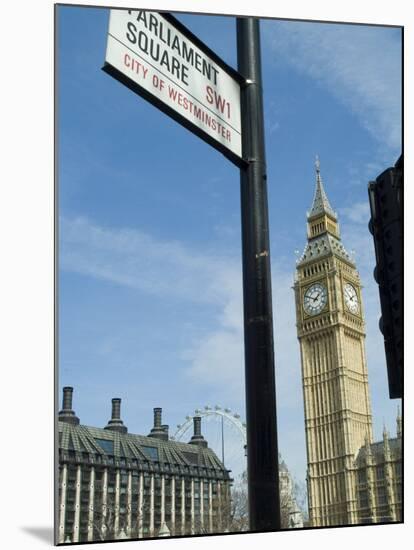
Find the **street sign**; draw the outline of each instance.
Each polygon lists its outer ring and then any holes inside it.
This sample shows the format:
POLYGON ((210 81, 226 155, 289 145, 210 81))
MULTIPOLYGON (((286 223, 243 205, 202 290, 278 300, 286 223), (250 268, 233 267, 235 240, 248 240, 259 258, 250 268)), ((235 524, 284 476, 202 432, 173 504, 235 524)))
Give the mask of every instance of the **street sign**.
POLYGON ((242 157, 241 133, 240 88, 243 79, 239 73, 230 67, 171 15, 139 10, 110 10, 110 16, 104 70, 132 90, 142 96, 220 151, 239 166, 244 164, 242 157))

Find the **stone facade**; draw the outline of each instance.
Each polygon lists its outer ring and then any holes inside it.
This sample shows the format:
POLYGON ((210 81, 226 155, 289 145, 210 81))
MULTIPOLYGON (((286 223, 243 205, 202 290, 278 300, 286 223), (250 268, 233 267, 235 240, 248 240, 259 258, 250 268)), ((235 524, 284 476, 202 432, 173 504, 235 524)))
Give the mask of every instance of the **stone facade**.
POLYGON ((231 480, 227 471, 201 435, 200 417, 194 418, 194 435, 188 444, 169 440, 167 426, 161 424, 161 409, 154 409, 154 426, 148 436, 130 435, 120 418, 120 399, 114 399, 111 419, 105 428, 95 428, 81 425, 72 410, 72 388, 64 388, 63 408, 58 416, 59 448, 59 501, 57 542, 62 543, 185 535, 200 533, 224 532, 227 524, 227 514, 230 509, 230 488, 231 480))
POLYGON ((304 251, 297 263, 294 287, 296 306, 297 332, 300 345, 305 416, 305 424, 308 468, 307 475, 310 526, 326 526, 355 524, 360 522, 359 490, 357 483, 358 467, 355 460, 364 445, 372 446, 372 420, 365 353, 365 328, 360 279, 355 263, 342 244, 337 216, 330 205, 323 186, 318 161, 316 167, 316 187, 312 207, 308 215, 308 240, 304 251))
POLYGON ((358 508, 358 523, 364 524, 402 521, 402 488, 401 419, 398 415, 397 422, 397 438, 390 438, 385 427, 382 441, 371 444, 367 441, 359 451, 355 462, 356 474, 356 484, 358 508))

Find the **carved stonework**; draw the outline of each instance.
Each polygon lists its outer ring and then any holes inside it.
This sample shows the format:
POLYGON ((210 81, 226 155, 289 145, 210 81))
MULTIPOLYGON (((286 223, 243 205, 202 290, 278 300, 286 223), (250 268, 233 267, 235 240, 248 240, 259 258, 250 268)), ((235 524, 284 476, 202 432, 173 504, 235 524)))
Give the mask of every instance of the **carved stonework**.
POLYGON ((316 169, 316 183, 314 201, 308 216, 308 241, 303 254, 297 264, 294 288, 295 292, 298 337, 300 345, 305 406, 305 424, 307 447, 310 525, 317 526, 353 524, 358 522, 355 474, 353 461, 357 452, 364 444, 366 436, 372 442, 371 411, 365 350, 364 316, 361 297, 361 283, 355 264, 341 242, 337 217, 329 203, 323 186, 318 161, 316 169))

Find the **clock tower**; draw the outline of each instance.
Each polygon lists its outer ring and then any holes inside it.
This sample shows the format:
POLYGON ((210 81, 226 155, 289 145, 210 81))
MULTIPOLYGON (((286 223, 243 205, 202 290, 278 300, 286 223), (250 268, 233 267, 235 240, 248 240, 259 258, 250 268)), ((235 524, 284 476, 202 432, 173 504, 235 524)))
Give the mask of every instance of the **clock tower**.
POLYGON ((307 476, 310 526, 344 525, 357 523, 357 501, 354 459, 357 452, 367 442, 372 443, 372 422, 365 351, 364 315, 361 298, 361 282, 354 262, 341 242, 337 215, 330 205, 322 183, 318 158, 316 164, 316 185, 312 207, 307 216, 307 243, 304 251, 297 263, 294 287, 296 306, 297 332, 300 345, 307 453, 307 476))

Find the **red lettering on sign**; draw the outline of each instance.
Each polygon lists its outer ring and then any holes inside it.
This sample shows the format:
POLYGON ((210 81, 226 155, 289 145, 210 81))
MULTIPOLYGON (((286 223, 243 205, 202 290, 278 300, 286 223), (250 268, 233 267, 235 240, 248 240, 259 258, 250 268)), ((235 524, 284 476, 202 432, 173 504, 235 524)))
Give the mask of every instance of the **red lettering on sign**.
POLYGON ((223 97, 214 90, 211 86, 206 86, 206 99, 208 103, 215 106, 217 110, 221 112, 222 114, 226 113, 227 118, 230 118, 230 103, 223 97))
POLYGON ((127 53, 125 53, 124 56, 124 65, 128 68, 133 72, 141 76, 145 79, 147 75, 148 69, 139 61, 127 53))
MULTIPOLYGON (((168 85, 168 97, 182 109, 191 113, 195 119, 199 121, 228 142, 231 142, 231 131, 216 118, 201 107, 199 107, 185 95, 180 92, 172 85, 168 85)), ((214 91, 211 87, 207 87, 211 89, 211 101, 207 100, 210 104, 215 101, 214 96, 214 91)))

